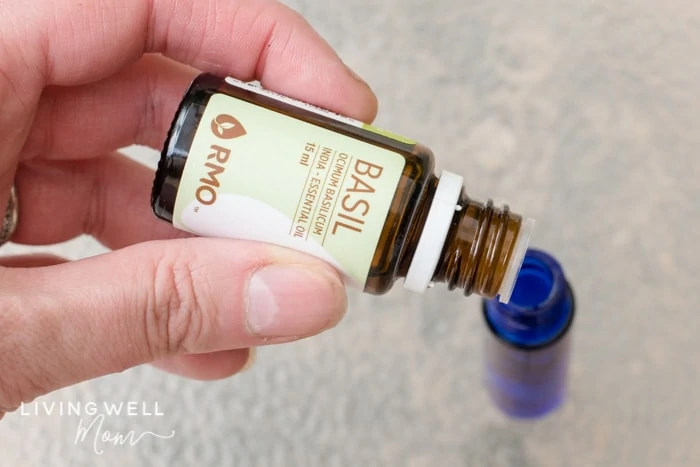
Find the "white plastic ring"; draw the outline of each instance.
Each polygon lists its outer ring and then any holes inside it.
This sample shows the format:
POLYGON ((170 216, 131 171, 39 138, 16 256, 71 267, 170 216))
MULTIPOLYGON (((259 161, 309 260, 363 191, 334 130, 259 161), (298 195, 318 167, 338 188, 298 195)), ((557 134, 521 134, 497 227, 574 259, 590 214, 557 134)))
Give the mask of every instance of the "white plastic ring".
POLYGON ((447 171, 443 171, 439 180, 433 200, 429 210, 427 218, 407 274, 404 283, 406 289, 416 292, 423 292, 429 285, 435 272, 447 235, 450 225, 454 216, 463 186, 463 177, 447 171))

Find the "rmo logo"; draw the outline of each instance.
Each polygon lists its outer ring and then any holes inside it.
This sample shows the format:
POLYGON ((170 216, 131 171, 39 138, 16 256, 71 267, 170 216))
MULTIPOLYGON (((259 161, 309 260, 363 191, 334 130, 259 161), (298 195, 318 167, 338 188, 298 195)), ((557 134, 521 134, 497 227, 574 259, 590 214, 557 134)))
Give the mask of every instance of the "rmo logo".
MULTIPOLYGON (((225 166, 231 155, 231 149, 218 144, 211 144, 204 167, 206 171, 206 176, 200 178, 198 187, 195 194, 197 201, 203 205, 211 205, 216 202, 218 190, 220 187, 220 182, 219 177, 225 172, 225 166)), ((232 115, 222 113, 215 117, 211 122, 210 127, 214 136, 221 140, 229 140, 246 135, 246 131, 243 125, 232 115)))
POLYGON ((227 140, 243 136, 247 133, 242 124, 233 116, 228 114, 220 114, 211 121, 211 129, 214 135, 221 139, 227 140))

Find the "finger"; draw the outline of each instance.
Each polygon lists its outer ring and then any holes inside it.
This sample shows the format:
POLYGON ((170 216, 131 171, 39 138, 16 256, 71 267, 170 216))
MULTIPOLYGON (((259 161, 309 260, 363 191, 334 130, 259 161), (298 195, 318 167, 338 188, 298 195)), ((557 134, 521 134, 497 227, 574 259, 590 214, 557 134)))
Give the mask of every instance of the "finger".
MULTIPOLYGON (((204 354, 177 356, 154 362, 153 365, 167 372, 194 379, 205 380, 212 380, 225 378, 246 370, 253 365, 255 358, 255 349, 237 349, 228 351, 223 351, 204 354)), ((12 268, 19 267, 25 268, 30 267, 44 267, 66 263, 67 259, 58 256, 45 254, 31 254, 0 257, 0 266, 12 268)))
POLYGON ((202 380, 214 380, 226 378, 238 373, 245 371, 253 365, 255 360, 255 349, 237 349, 204 354, 190 355, 182 355, 161 360, 152 364, 162 370, 188 378, 202 380))
POLYGON ((0 407, 15 407, 22 401, 77 382, 178 355, 208 353, 290 341, 316 334, 335 325, 342 318, 346 305, 345 291, 339 276, 326 264, 296 252, 261 244, 214 239, 193 238, 145 243, 96 257, 45 268, 0 270, 0 294, 4 308, 0 318, 0 407))
MULTIPOLYGON (((333 50, 300 15, 280 3, 270 0, 97 0, 89 2, 55 2, 53 8, 43 8, 44 16, 38 19, 43 34, 31 58, 35 68, 43 72, 44 84, 67 86, 96 81, 107 77, 140 58, 143 53, 161 53, 177 61, 204 71, 233 75, 241 79, 259 79, 264 86, 339 112, 355 110, 359 115, 367 116, 376 112, 376 100, 366 84, 350 71, 333 50)), ((32 11, 37 9, 28 5, 20 7, 32 11)))
MULTIPOLYGON (((168 372, 189 378, 201 380, 213 380, 225 378, 246 370, 253 365, 255 358, 255 348, 251 349, 240 349, 193 355, 182 355, 164 359, 153 363, 154 366, 168 372)), ((12 268, 43 267, 66 263, 67 259, 58 256, 46 254, 32 254, 30 255, 19 255, 0 257, 0 266, 12 268)))
MULTIPOLYGON (((0 159, 0 206, 6 203, 19 154, 32 127, 30 123, 42 89, 47 85, 77 86, 102 80, 137 60, 145 53, 160 53, 204 71, 232 75, 242 79, 259 79, 265 87, 361 120, 371 121, 376 113, 376 98, 367 85, 349 70, 330 47, 301 16, 273 0, 149 0, 98 0, 91 2, 53 2, 40 9, 28 2, 15 2, 12 6, 12 21, 30 25, 31 28, 0 28, 0 100, 3 106, 0 116, 0 145, 3 153, 0 159), (34 31, 29 39, 25 36, 28 30, 34 31)), ((121 125, 130 118, 140 120, 141 113, 119 116, 121 125)))
MULTIPOLYGON (((133 144, 137 144, 160 149, 184 91, 197 74, 195 70, 158 55, 148 55, 119 73, 100 81, 76 87, 49 87, 45 89, 39 101, 38 109, 22 152, 22 159, 32 159, 40 156, 55 159, 77 159, 91 157, 133 144), (125 119, 125 114, 134 117, 125 119)), ((364 101, 354 101, 343 104, 342 113, 370 122, 374 117, 375 109, 366 105, 364 101)))
POLYGON ((27 255, 17 255, 0 257, 0 267, 15 268, 28 268, 52 266, 65 263, 69 260, 55 255, 47 254, 29 254, 27 255))
MULTIPOLYGON (((153 363, 154 366, 168 372, 189 378, 203 380, 212 380, 225 378, 248 369, 255 362, 255 348, 251 349, 240 349, 193 355, 182 355, 164 359, 153 363)), ((19 267, 44 267, 66 263, 67 259, 58 256, 46 254, 32 254, 30 255, 19 255, 0 257, 0 266, 12 268, 19 267)))
POLYGON ((46 245, 66 241, 83 234, 90 234, 111 250, 150 240, 190 237, 187 233, 177 230, 167 223, 159 220, 154 216, 149 204, 150 192, 153 181, 153 170, 118 153, 95 159, 72 162, 55 162, 39 161, 20 165, 15 182, 20 208, 17 227, 12 239, 15 243, 31 245, 46 245))
POLYGON ((158 55, 147 55, 142 59, 118 73, 104 80, 76 87, 47 87, 41 97, 31 131, 22 150, 21 160, 30 160, 38 157, 54 159, 75 159, 90 158, 134 144, 158 148, 162 145, 184 91, 196 75, 196 71, 158 55))

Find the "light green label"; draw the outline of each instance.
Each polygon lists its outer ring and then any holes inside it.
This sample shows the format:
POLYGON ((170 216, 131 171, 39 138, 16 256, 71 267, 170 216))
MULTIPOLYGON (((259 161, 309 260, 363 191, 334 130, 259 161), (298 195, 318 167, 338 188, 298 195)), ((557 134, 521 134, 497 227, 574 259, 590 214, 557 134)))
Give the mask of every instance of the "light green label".
POLYGON ((413 140, 394 133, 389 131, 378 128, 368 124, 362 124, 362 128, 366 130, 389 138, 399 142, 411 145, 415 145, 417 142, 413 140))
POLYGON ((216 94, 210 99, 195 135, 180 183, 175 205, 173 223, 176 227, 198 235, 268 242, 312 254, 332 264, 358 286, 364 285, 387 215, 405 165, 405 159, 401 155, 223 94, 216 94))

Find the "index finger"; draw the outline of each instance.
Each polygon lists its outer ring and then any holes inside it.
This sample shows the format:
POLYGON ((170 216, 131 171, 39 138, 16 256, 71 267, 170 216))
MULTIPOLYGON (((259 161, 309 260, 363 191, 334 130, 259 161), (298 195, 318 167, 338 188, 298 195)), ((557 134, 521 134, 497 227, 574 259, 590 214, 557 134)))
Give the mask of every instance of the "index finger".
MULTIPOLYGON (((158 53, 201 70, 223 75, 232 75, 243 80, 258 79, 266 87, 313 104, 366 121, 371 121, 376 113, 376 99, 367 85, 350 71, 334 51, 299 14, 274 0, 96 0, 89 2, 61 0, 42 4, 40 11, 32 2, 17 2, 11 9, 21 9, 19 17, 26 17, 39 33, 36 38, 21 37, 26 56, 22 57, 40 78, 42 86, 51 85, 70 86, 101 80, 140 58, 145 53, 158 53)), ((17 86, 27 85, 25 78, 17 78, 17 86)))

